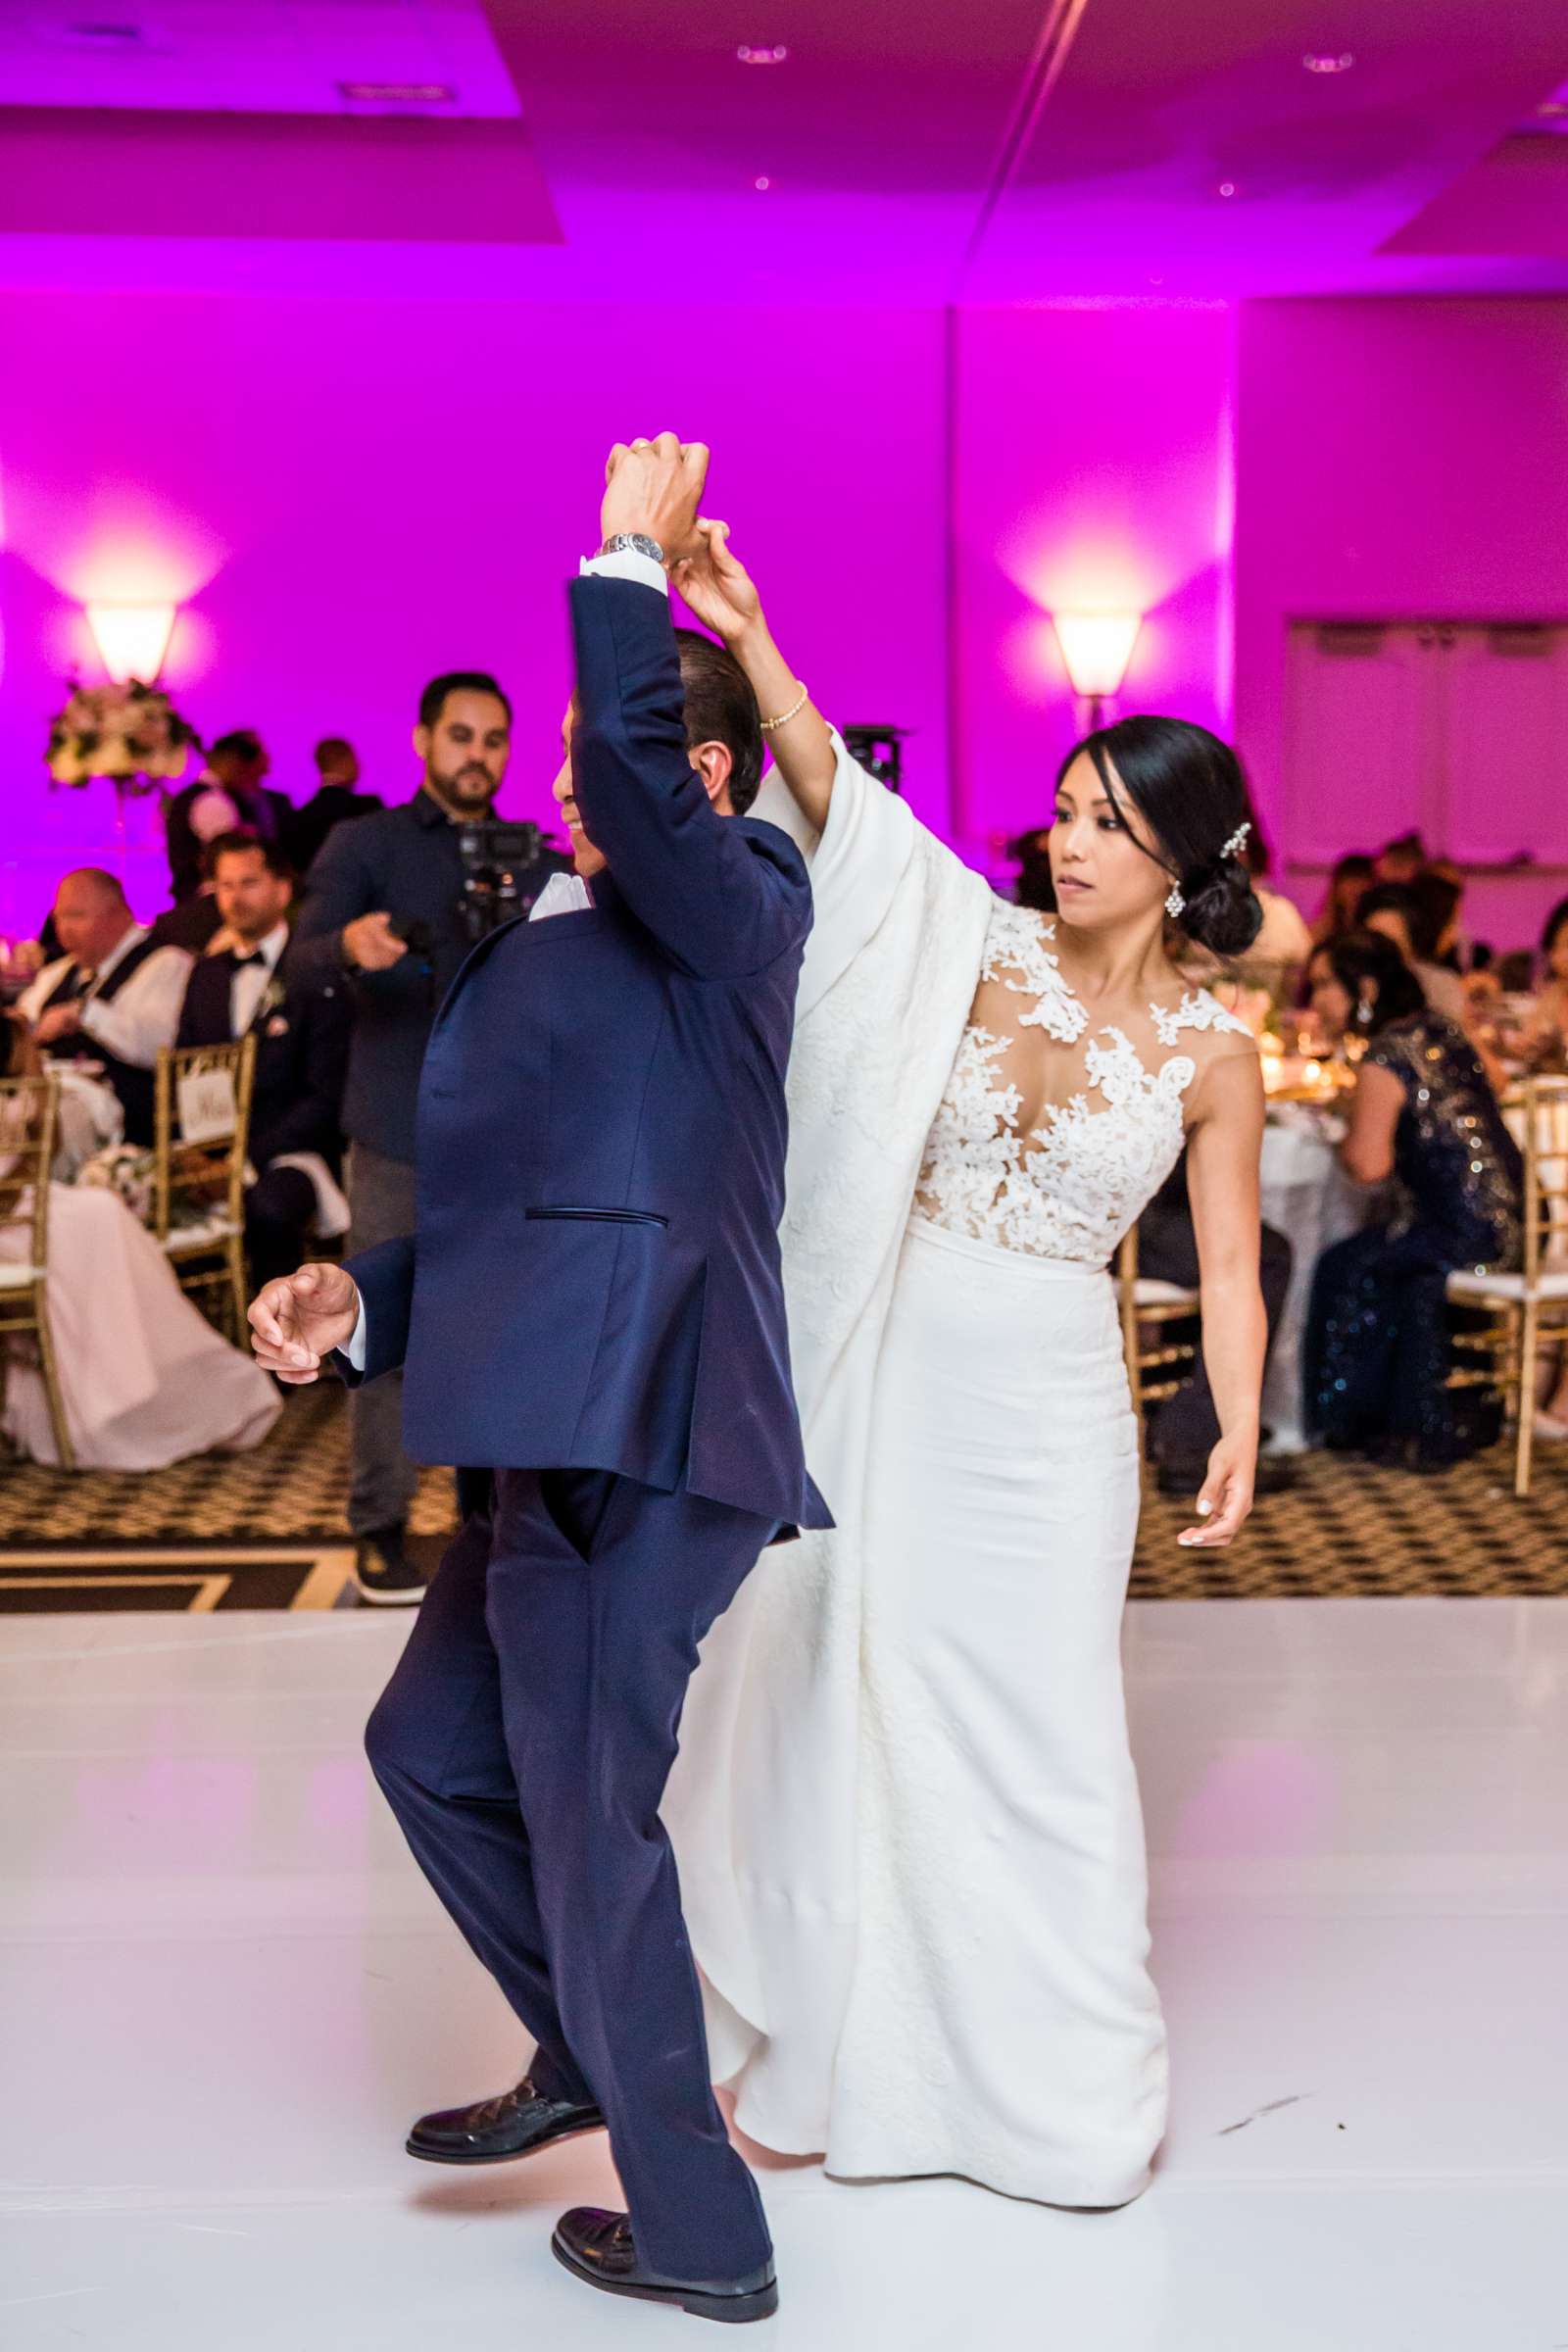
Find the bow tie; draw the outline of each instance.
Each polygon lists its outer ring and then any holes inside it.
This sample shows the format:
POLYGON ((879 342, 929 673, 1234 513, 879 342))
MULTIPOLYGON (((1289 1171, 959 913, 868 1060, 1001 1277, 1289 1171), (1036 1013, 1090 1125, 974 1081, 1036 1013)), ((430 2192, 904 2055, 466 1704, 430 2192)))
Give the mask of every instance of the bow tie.
POLYGON ((256 966, 266 966, 267 959, 262 951, 257 950, 247 955, 235 955, 233 961, 235 970, 256 966))

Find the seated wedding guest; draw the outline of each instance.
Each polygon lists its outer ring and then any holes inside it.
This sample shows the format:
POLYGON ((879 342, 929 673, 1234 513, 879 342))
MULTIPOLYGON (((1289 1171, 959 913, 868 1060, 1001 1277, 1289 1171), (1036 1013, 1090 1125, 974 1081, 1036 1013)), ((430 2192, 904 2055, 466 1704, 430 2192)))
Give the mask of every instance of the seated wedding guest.
POLYGON ((1312 927, 1313 945, 1356 927, 1361 902, 1374 880, 1374 860, 1366 854, 1349 854, 1340 858, 1333 867, 1324 901, 1312 927))
POLYGON ((1558 1059, 1568 1039, 1568 898, 1554 906, 1544 928, 1541 946, 1541 969, 1535 1007, 1528 1024, 1529 1039, 1536 1049, 1555 1047, 1556 1053, 1548 1057, 1558 1059))
POLYGON ((316 745, 314 757, 318 781, 317 790, 301 808, 291 812, 284 842, 297 874, 306 876, 324 840, 338 824, 359 818, 384 808, 380 797, 356 791, 361 772, 358 757, 345 738, 325 738, 316 745))
POLYGON ((1446 1277, 1456 1268, 1512 1267, 1521 1249, 1522 1172, 1520 1156, 1474 1049, 1458 1029, 1424 1004, 1419 981, 1391 940, 1374 934, 1349 934, 1317 950, 1310 970, 1313 1008, 1329 1040, 1365 1039, 1341 1156, 1350 1176, 1372 1187, 1397 1176, 1396 1202, 1389 1213, 1324 1252, 1315 1271, 1305 1346, 1305 1394, 1309 1425, 1326 1445, 1432 1468, 1462 1458, 1500 1434, 1501 1404, 1490 1390, 1445 1388, 1451 1357, 1446 1277))
MULTIPOLYGON (((51 1172, 58 1183, 74 1182, 86 1163, 123 1140, 123 1116, 118 1100, 108 1086, 74 1062, 52 1064, 59 1083, 55 1144, 51 1172)), ((0 1020, 19 1033, 16 1037, 0 1036, 0 1075, 36 1074, 46 1066, 19 1010, 0 1011, 0 1020)))
POLYGON ((1426 964, 1458 974, 1462 971, 1461 947, 1461 920, 1464 893, 1463 879, 1447 869, 1432 865, 1408 884, 1412 905, 1410 929, 1418 976, 1426 964))
POLYGON ((65 876, 56 895, 54 916, 64 955, 45 968, 17 1002, 37 1046, 52 1061, 92 1060, 121 1102, 126 1142, 149 1149, 154 1141, 154 1069, 160 1049, 172 1045, 192 956, 177 947, 160 945, 134 918, 118 878, 101 869, 83 868, 65 876))
MULTIPOLYGON (((1568 898, 1554 906, 1543 930, 1540 973, 1535 1004, 1524 1022, 1517 1040, 1523 1059, 1534 1069, 1557 1073, 1568 1063, 1568 898)), ((1568 1347, 1557 1346, 1554 1365, 1544 1377, 1545 1400, 1536 1414, 1536 1435, 1557 1442, 1568 1441, 1568 1347)))
MULTIPOLYGON (((1162 1493, 1195 1496, 1207 1476, 1209 1456, 1220 1438, 1220 1425, 1206 1367, 1200 1349, 1193 1375, 1174 1396, 1147 1407, 1148 1449, 1162 1493)), ((1147 1207, 1138 1223, 1138 1269, 1140 1276, 1197 1290, 1200 1279, 1198 1243, 1190 1200, 1185 1151, 1175 1169, 1147 1207)), ((1264 1223, 1261 1228, 1260 1281, 1268 1326, 1268 1347, 1271 1352, 1291 1288, 1293 1248, 1285 1236, 1264 1223)), ((1256 1493, 1277 1492, 1291 1483, 1291 1472, 1280 1459, 1265 1452, 1258 1457, 1256 1493)))
POLYGON ((1430 943, 1432 906, 1430 899, 1424 906, 1414 883, 1375 883, 1361 902, 1360 928, 1391 940, 1418 980, 1426 1004, 1447 1019, 1462 1025, 1466 1009, 1461 976, 1423 954, 1420 942, 1430 943))
POLYGON ((236 831, 212 843, 210 858, 224 935, 233 945, 198 960, 189 976, 176 1037, 180 1048, 228 1044, 253 1034, 257 1042, 248 1157, 258 1176, 245 1195, 246 1245, 255 1288, 304 1262, 312 1236, 334 1237, 347 1229, 347 1207, 337 1184, 342 1147, 340 1120, 349 1051, 350 1011, 347 984, 339 975, 289 975, 278 970, 288 940, 294 874, 278 845, 236 831))
POLYGON ((1392 840, 1378 854, 1375 866, 1375 879, 1383 883, 1404 883, 1412 880, 1430 863, 1423 838, 1417 830, 1411 830, 1392 840))
POLYGON ((165 822, 170 861, 172 896, 177 908, 187 907, 187 931, 176 943, 200 950, 219 926, 205 858, 207 846, 222 834, 245 828, 270 841, 284 841, 294 811, 286 797, 264 786, 271 760, 255 729, 240 729, 221 736, 211 746, 203 772, 168 804, 165 822), (192 938, 187 932, 207 920, 206 936, 192 938))
MULTIPOLYGON (((77 1468, 147 1471, 207 1450, 240 1451, 260 1444, 277 1419, 282 1400, 249 1354, 231 1347, 185 1298, 164 1253, 117 1192, 100 1185, 52 1183, 49 1202, 47 1309, 67 1425, 77 1468)), ((59 1461, 42 1373, 13 1339, 0 1401, 0 1434, 27 1457, 51 1466, 59 1461)), ((35 1075, 41 1065, 33 1040, 20 1022, 0 1021, 0 1078, 35 1075)), ((0 1224, 0 1261, 27 1263, 33 1242, 30 1215, 24 1213, 0 1224)), ((0 1098, 0 1173, 8 1170, 24 1141, 16 1099, 0 1098)))

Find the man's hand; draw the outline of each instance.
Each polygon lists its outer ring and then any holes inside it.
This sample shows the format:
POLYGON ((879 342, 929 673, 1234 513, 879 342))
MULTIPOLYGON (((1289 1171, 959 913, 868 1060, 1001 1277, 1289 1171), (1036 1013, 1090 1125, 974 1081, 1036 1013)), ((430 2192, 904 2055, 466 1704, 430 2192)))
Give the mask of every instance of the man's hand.
POLYGON ((373 972, 389 969, 409 953, 407 944, 392 932, 390 915, 382 909, 363 915, 345 926, 341 935, 344 957, 353 968, 373 972))
POLYGON ((268 1283, 248 1309, 257 1362, 289 1385, 308 1385, 318 1378, 322 1357, 349 1343, 358 1320, 361 1303, 356 1284, 343 1268, 330 1262, 311 1262, 292 1275, 268 1283))
POLYGON ((42 1050, 62 1038, 77 1034, 80 1028, 80 1004, 74 1002, 53 1007, 42 1014, 33 1030, 34 1043, 42 1050))
POLYGON ((708 446, 697 443, 682 445, 672 433, 664 432, 652 442, 641 439, 628 446, 617 443, 612 451, 606 468, 607 485, 600 517, 603 540, 621 533, 650 536, 663 549, 667 565, 691 553, 696 543, 696 524, 709 464, 708 446))
POLYGON ((670 566, 670 580, 695 616, 731 649, 764 627, 759 593, 744 566, 733 556, 728 548, 729 525, 722 521, 699 520, 696 550, 670 566))

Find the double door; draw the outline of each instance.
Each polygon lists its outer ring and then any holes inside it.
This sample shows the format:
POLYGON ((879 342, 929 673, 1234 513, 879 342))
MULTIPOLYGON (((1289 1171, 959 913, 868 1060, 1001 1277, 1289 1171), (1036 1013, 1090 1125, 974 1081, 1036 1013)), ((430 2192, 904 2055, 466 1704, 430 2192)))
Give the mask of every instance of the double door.
POLYGON ((1568 865, 1568 625, 1438 622, 1298 623, 1291 628, 1285 744, 1285 838, 1295 864, 1323 864, 1351 850, 1374 850, 1403 831, 1419 830, 1431 851, 1470 867, 1505 865, 1526 857, 1543 866, 1568 865))

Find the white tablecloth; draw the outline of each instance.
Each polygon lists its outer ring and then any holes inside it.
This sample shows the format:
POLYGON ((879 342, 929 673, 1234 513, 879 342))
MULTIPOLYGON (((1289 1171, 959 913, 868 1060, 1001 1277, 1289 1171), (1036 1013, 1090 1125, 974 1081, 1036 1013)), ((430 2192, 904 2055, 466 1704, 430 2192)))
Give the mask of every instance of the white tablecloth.
POLYGON ((1381 1195, 1353 1182, 1339 1164, 1334 1138, 1342 1125, 1305 1105, 1283 1105, 1271 1112, 1264 1136, 1261 1162, 1261 1204, 1263 1221, 1288 1237, 1294 1252, 1291 1284, 1265 1379, 1262 1408, 1263 1424, 1272 1431, 1271 1450, 1298 1451, 1305 1446, 1301 1357, 1312 1280, 1318 1258, 1326 1248, 1358 1229, 1376 1209, 1381 1195))

